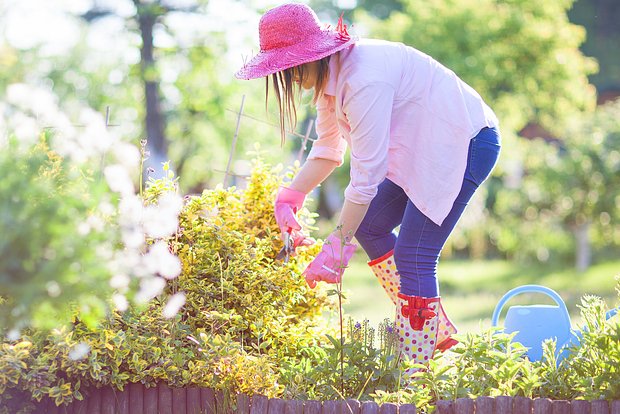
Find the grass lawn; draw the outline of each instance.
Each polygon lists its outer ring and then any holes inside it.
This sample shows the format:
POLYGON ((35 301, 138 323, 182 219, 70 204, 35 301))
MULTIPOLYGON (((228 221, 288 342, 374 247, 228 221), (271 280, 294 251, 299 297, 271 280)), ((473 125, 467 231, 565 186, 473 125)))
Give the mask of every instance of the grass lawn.
MULTIPOLYGON (((470 261, 442 260, 438 270, 442 300, 445 309, 459 329, 460 333, 477 332, 490 326, 491 316, 496 305, 503 295, 512 288, 526 284, 539 284, 555 290, 564 300, 569 310, 573 327, 578 327, 580 323, 578 304, 583 294, 594 294, 604 298, 609 308, 620 306, 616 289, 615 275, 620 275, 620 260, 593 265, 586 273, 577 273, 570 265, 565 268, 547 267, 537 264, 530 266, 520 266, 504 261, 470 261)), ((385 318, 394 319, 394 308, 365 262, 364 253, 358 253, 344 276, 343 288, 347 299, 344 306, 345 312, 356 320, 368 319, 374 328, 385 318)), ((508 301, 502 312, 500 319, 501 324, 509 306, 519 304, 554 304, 553 300, 542 294, 522 294, 508 301)))

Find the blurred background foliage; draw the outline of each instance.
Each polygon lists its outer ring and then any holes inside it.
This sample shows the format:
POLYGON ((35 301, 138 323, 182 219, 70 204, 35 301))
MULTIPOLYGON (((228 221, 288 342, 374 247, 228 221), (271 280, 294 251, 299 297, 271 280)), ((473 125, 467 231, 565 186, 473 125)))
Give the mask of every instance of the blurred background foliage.
MULTIPOLYGON (((616 104, 602 105, 616 97, 620 88, 620 7, 616 0, 432 0, 362 0, 356 1, 314 0, 309 2, 324 20, 334 23, 341 12, 355 34, 405 42, 435 57, 476 88, 501 118, 504 148, 496 170, 475 199, 445 251, 444 258, 497 258, 522 261, 573 263, 584 271, 594 261, 606 261, 620 245, 619 208, 620 107, 616 104)), ((258 143, 267 162, 291 164, 298 154, 301 139, 292 135, 282 149, 272 105, 265 111, 264 81, 237 81, 232 73, 258 49, 257 25, 261 13, 279 2, 253 0, 98 0, 75 2, 64 1, 52 6, 36 0, 3 2, 0 6, 0 89, 3 97, 9 84, 26 83, 53 93, 61 109, 77 123, 77 112, 86 105, 107 116, 108 129, 135 144, 147 137, 151 167, 158 171, 161 161, 169 160, 180 178, 181 193, 198 193, 223 181, 243 95, 244 103, 233 161, 234 185, 245 186, 243 176, 249 174, 248 152, 258 143), (28 40, 23 35, 34 21, 45 34, 28 40), (61 47, 53 44, 62 32, 71 33, 61 47), (26 20, 27 13, 41 15, 39 20, 26 20)), ((349 176, 346 165, 324 183, 315 195, 320 227, 329 231, 349 176)), ((302 109, 297 132, 303 135, 313 112, 308 104, 302 109)), ((2 110, 1 129, 11 130, 11 111, 2 110)))

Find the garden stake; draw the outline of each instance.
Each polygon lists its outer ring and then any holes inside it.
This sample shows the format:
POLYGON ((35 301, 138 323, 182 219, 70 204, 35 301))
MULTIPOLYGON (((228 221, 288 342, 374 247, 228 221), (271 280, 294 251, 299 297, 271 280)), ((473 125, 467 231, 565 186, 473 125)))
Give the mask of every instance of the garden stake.
POLYGON ((309 138, 314 122, 314 119, 310 119, 305 135, 304 135, 302 143, 301 142, 299 153, 298 151, 297 161, 301 162, 304 153, 307 148, 307 142, 309 138))
POLYGON ((243 111, 244 103, 245 99, 245 95, 242 95, 242 99, 237 119, 236 128, 232 143, 231 150, 227 164, 223 185, 226 187, 229 175, 230 175, 230 169, 232 160, 234 153, 238 135, 240 126, 240 122, 243 111))

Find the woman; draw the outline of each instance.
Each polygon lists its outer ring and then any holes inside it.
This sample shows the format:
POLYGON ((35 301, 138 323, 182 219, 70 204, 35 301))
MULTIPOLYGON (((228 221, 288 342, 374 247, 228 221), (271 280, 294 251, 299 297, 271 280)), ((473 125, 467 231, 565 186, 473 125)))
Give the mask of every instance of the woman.
POLYGON ((321 24, 312 9, 302 4, 286 4, 267 11, 259 23, 260 52, 235 75, 240 79, 267 78, 272 74, 274 93, 279 104, 282 139, 286 120, 293 129, 296 122, 295 88, 314 89, 314 102, 317 108, 316 129, 318 136, 302 168, 289 186, 280 189, 275 201, 275 216, 282 233, 290 235, 295 247, 304 244, 304 234, 294 215, 303 204, 306 195, 322 182, 342 162, 346 147, 350 147, 350 180, 336 230, 328 237, 321 251, 303 273, 309 286, 314 287, 318 281, 337 283, 356 248, 351 240, 353 235, 371 259, 369 264, 397 308, 396 324, 402 353, 415 362, 426 363, 436 350, 445 350, 457 342, 450 337, 457 331, 441 307, 436 271, 441 250, 473 194, 490 173, 498 158, 500 146, 497 117, 475 91, 437 61, 409 46, 380 40, 357 39, 349 35, 341 17, 335 30, 321 24), (393 232, 400 225, 398 235, 393 232))

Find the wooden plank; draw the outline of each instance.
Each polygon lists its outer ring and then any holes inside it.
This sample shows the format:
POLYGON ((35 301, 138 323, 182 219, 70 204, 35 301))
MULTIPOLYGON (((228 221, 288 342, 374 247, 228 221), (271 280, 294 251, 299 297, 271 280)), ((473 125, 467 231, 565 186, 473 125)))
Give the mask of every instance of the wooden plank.
POLYGON ((383 403, 380 407, 380 414, 397 414, 398 412, 398 405, 393 403, 383 403))
POLYGON ((373 401, 365 401, 361 403, 361 405, 360 410, 361 414, 378 414, 379 410, 379 407, 377 403, 373 401))
POLYGON ((158 413, 158 386, 152 387, 145 387, 143 390, 143 409, 145 414, 154 413, 158 413))
POLYGON ((116 408, 115 414, 130 414, 129 407, 129 389, 126 385, 123 390, 124 391, 115 390, 115 394, 116 408))
MULTIPOLYGON (((301 400, 287 400, 285 405, 285 409, 284 413, 287 414, 303 414, 304 406, 304 402, 301 400)), ((238 410, 236 414, 241 414, 238 410)))
POLYGON ((72 403, 68 403, 70 404, 66 404, 59 406, 60 410, 59 411, 63 414, 74 414, 74 404, 72 403))
POLYGON ((498 414, 513 414, 513 397, 507 396, 499 396, 495 398, 495 412, 498 414))
POLYGON ((574 400, 572 401, 571 402, 571 414, 590 414, 590 403, 589 401, 581 400, 574 400))
POLYGON ((532 410, 532 400, 526 397, 518 396, 513 398, 513 414, 531 414, 532 410))
MULTIPOLYGON (((186 408, 187 414, 201 414, 200 388, 195 387, 187 387, 186 404, 186 408)), ((247 405, 247 411, 238 414, 249 414, 249 399, 247 405)))
POLYGON ((552 414, 571 414, 571 411, 570 402, 565 400, 555 400, 553 401, 552 402, 552 414))
POLYGON ((128 383, 129 399, 129 412, 132 414, 145 414, 144 407, 144 391, 145 387, 140 383, 128 383))
POLYGON ((284 414, 285 410, 285 401, 279 398, 271 398, 268 402, 268 406, 267 413, 270 414, 284 414))
POLYGON ((533 414, 551 414, 552 412, 551 404, 551 400, 546 398, 537 398, 533 400, 533 414))
POLYGON ((215 397, 215 401, 216 411, 217 414, 232 414, 233 409, 232 408, 232 403, 229 395, 222 390, 216 390, 214 393, 215 397))
POLYGON ((101 414, 101 400, 102 396, 101 389, 93 388, 89 389, 87 409, 89 414, 101 414))
POLYGON ((172 411, 176 414, 187 414, 187 398, 186 388, 173 387, 171 388, 172 402, 172 411))
POLYGON ((111 386, 107 386, 101 389, 102 398, 101 396, 101 414, 115 414, 116 406, 116 402, 115 391, 111 386))
POLYGON ((341 406, 338 401, 328 400, 327 401, 323 401, 321 414, 342 414, 341 406))
POLYGON ((253 395, 251 401, 250 414, 267 414, 268 410, 268 404, 269 400, 266 396, 258 395, 253 395))
POLYGON ((250 414, 250 397, 246 394, 240 393, 242 394, 237 394, 236 399, 236 407, 235 414, 250 414))
POLYGON ((48 398, 46 404, 44 405, 46 414, 60 414, 60 411, 58 406, 57 406, 52 398, 48 398))
POLYGON ((361 405, 359 401, 354 399, 347 399, 343 408, 343 414, 360 414, 361 412, 361 405))
POLYGON ((494 414, 495 402, 495 398, 484 396, 480 396, 475 401, 475 410, 476 414, 494 414))
POLYGON ((200 388, 201 409, 204 414, 216 414, 216 410, 215 393, 213 389, 209 388, 200 388))
POLYGON ((453 414, 453 403, 452 401, 442 400, 438 400, 436 403, 436 409, 435 414, 453 414))
MULTIPOLYGON (((81 400, 75 400, 73 404, 74 405, 73 410, 74 410, 74 414, 88 414, 87 401, 88 400, 85 399, 81 400)), ((85 396, 84 396, 83 394, 84 398, 86 398, 85 396)))
POLYGON ((159 383, 157 389, 158 387, 158 414, 173 414, 172 395, 172 389, 168 385, 164 383, 159 383))
POLYGON ((611 402, 611 414, 620 414, 620 400, 615 400, 611 402))
POLYGON ((413 404, 404 404, 399 407, 399 414, 415 414, 417 413, 416 406, 413 404))
POLYGON ((461 414, 474 414, 474 402, 472 399, 468 398, 458 398, 454 403, 454 409, 456 413, 461 414))
POLYGON ((595 401, 591 401, 591 414, 609 414, 609 403, 605 400, 593 400, 595 401))
POLYGON ((322 405, 320 401, 313 400, 309 400, 304 402, 303 409, 303 414, 320 414, 322 409, 322 405))

